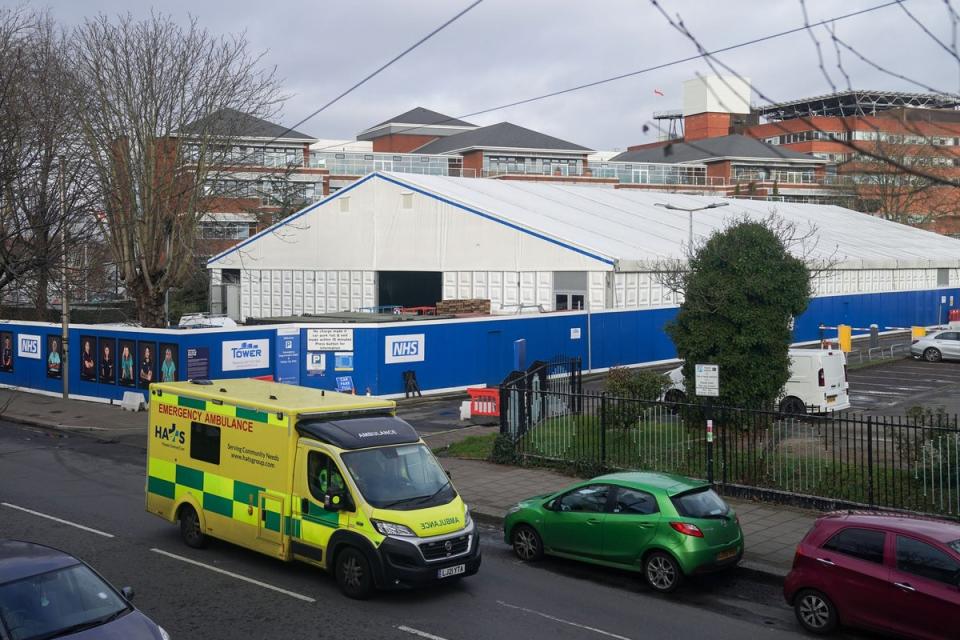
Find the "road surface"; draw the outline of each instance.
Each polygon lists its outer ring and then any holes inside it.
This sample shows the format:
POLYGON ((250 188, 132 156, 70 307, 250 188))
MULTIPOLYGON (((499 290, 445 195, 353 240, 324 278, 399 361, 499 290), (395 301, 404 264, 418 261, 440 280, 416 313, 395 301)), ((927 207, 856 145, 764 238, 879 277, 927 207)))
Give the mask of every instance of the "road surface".
POLYGON ((594 640, 692 637, 722 639, 803 637, 774 582, 756 581, 740 571, 694 580, 670 598, 653 594, 634 575, 550 559, 532 567, 518 563, 493 527, 482 530, 484 561, 479 575, 432 589, 387 593, 362 603, 345 599, 330 576, 305 565, 283 563, 216 540, 205 550, 192 550, 181 544, 176 527, 144 512, 144 449, 120 443, 107 443, 0 422, 0 535, 53 545, 85 559, 117 586, 134 586, 136 605, 178 639, 313 638, 496 640, 519 638, 559 640, 589 638, 594 640))

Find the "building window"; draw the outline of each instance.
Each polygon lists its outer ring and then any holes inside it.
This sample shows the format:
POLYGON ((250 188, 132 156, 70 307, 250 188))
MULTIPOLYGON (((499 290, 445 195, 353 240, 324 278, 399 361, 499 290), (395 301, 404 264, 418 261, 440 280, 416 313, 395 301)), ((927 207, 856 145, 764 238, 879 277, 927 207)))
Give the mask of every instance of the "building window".
POLYGON ((232 222, 204 221, 199 224, 198 234, 200 239, 209 240, 240 240, 248 238, 250 234, 250 225, 246 222, 232 222))
POLYGON ((220 448, 221 428, 197 422, 191 422, 190 456, 194 459, 216 465, 220 465, 220 448))

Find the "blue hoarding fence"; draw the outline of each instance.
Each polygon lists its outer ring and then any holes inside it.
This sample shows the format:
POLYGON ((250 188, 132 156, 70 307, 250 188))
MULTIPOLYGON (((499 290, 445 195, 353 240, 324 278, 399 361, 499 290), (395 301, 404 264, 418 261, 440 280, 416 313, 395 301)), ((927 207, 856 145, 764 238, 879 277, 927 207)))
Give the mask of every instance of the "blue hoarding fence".
MULTIPOLYGON (((0 384, 53 394, 62 391, 62 375, 68 375, 72 396, 119 401, 126 390, 144 391, 150 382, 198 377, 223 378, 271 376, 286 383, 336 391, 343 383, 337 378, 350 378, 351 389, 369 390, 376 395, 403 394, 406 374, 412 372, 422 390, 462 389, 473 386, 496 386, 515 368, 520 354, 525 362, 549 361, 558 353, 586 362, 589 352, 594 370, 671 359, 677 354, 664 329, 676 314, 677 308, 592 311, 588 333, 586 312, 572 312, 375 324, 313 324, 174 330, 98 325, 74 325, 70 330, 70 363, 58 362, 62 349, 59 324, 23 322, 0 322, 0 384)), ((812 299, 807 311, 794 320, 793 338, 798 342, 818 339, 821 325, 841 323, 856 327, 933 325, 941 295, 960 297, 960 289, 933 290, 837 296, 812 299)))

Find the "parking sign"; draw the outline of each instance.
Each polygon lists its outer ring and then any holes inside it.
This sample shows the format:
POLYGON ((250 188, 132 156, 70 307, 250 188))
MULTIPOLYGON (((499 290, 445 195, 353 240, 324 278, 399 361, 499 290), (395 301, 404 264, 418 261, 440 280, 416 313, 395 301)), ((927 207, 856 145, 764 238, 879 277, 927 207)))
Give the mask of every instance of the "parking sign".
POLYGON ((715 397, 719 396, 719 366, 710 364, 695 364, 695 384, 697 396, 704 396, 715 397))

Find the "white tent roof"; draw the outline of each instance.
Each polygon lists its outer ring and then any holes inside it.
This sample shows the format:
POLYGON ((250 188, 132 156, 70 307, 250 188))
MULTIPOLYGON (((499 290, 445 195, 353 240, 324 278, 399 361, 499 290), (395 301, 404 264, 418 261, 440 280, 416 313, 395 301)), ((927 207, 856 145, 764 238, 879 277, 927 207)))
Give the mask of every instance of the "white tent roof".
POLYGON ((688 235, 688 213, 665 209, 654 203, 690 208, 726 201, 729 206, 694 212, 694 243, 725 226, 730 219, 746 217, 759 221, 773 214, 796 226, 798 236, 810 235, 806 241, 792 250, 812 262, 826 263, 845 268, 909 268, 960 267, 960 240, 954 239, 837 206, 748 200, 553 183, 382 173, 390 179, 436 196, 479 210, 517 227, 612 259, 620 271, 642 271, 663 260, 684 260, 688 235))

